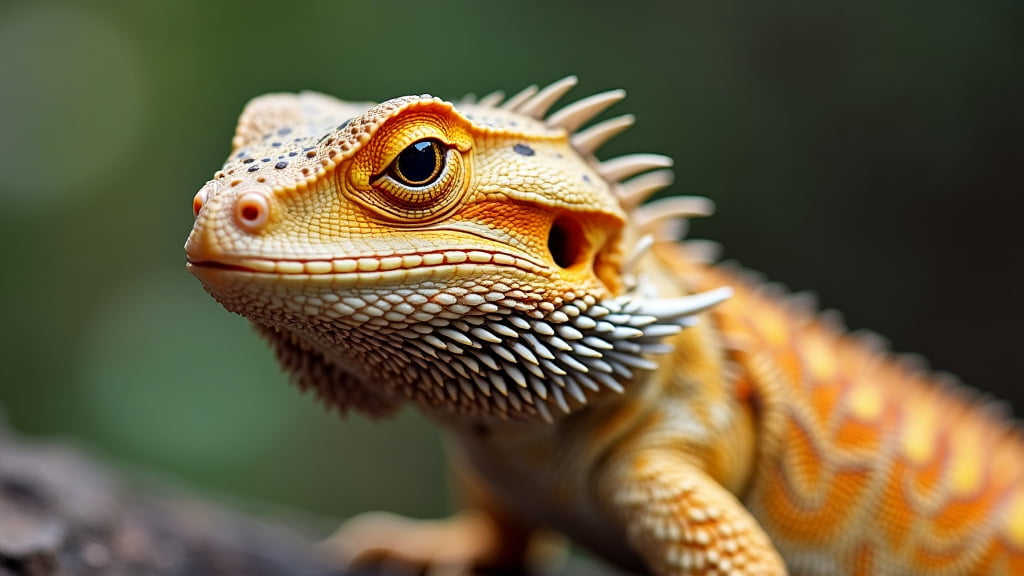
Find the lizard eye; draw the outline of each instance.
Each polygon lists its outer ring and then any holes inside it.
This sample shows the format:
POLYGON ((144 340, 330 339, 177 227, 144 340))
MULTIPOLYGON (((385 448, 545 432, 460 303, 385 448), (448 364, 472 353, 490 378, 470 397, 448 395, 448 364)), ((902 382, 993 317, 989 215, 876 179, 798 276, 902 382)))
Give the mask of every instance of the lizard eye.
POLYGON ((364 157, 357 157, 352 169, 338 173, 347 179, 342 188, 348 198, 373 212, 373 216, 380 218, 395 226, 419 226, 432 223, 448 215, 458 207, 466 196, 471 178, 472 139, 451 126, 450 134, 437 127, 430 127, 417 116, 415 126, 411 127, 401 123, 386 127, 384 132, 373 137, 381 144, 365 148, 364 157))
POLYGON ((410 187, 420 187, 430 185, 444 172, 446 151, 445 146, 436 139, 425 139, 413 143, 403 150, 395 159, 388 168, 388 173, 395 181, 410 187))

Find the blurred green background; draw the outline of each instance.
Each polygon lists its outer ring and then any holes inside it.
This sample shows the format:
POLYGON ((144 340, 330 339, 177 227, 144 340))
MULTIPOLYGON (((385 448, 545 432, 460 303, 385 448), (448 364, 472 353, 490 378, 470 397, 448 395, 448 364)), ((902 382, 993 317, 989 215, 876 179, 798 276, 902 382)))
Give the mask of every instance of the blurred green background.
POLYGON ((268 91, 313 89, 357 101, 426 92, 450 98, 552 81, 572 72, 581 77, 575 97, 623 86, 631 97, 611 112, 636 112, 639 124, 601 152, 657 151, 677 159, 676 192, 711 196, 720 206, 717 216, 694 224, 694 235, 722 241, 727 256, 797 289, 814 289, 826 307, 840 308, 853 328, 870 327, 974 385, 1021 404, 1022 386, 1016 368, 1024 322, 1020 216, 1024 154, 1024 11, 1020 0, 916 3, 772 2, 354 2, 58 1, 0 3, 0 245, 4 246, 0 288, 0 402, 14 428, 33 435, 74 440, 118 461, 149 467, 205 491, 337 517, 381 507, 419 516, 441 515, 449 507, 439 439, 420 418, 408 411, 392 423, 336 418, 290 387, 245 321, 222 310, 184 269, 183 243, 191 224, 192 196, 226 157, 236 117, 249 98, 268 91))

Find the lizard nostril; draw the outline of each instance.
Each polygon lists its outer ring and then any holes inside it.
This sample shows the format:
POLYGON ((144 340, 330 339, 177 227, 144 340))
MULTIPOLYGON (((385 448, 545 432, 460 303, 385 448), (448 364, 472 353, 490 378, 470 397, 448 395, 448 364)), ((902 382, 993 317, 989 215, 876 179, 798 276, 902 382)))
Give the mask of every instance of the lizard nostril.
POLYGON ((269 217, 269 205, 265 195, 258 192, 251 191, 241 194, 238 198, 235 205, 235 218, 239 225, 251 233, 259 232, 267 224, 269 217))
POLYGON ((208 198, 208 188, 205 186, 197 192, 194 197, 193 202, 193 210, 194 216, 198 216, 199 213, 205 204, 208 198))

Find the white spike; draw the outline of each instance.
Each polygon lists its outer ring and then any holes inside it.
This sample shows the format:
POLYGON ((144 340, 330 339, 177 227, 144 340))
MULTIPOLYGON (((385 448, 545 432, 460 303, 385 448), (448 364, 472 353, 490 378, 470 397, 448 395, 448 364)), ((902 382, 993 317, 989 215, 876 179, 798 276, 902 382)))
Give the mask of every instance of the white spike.
POLYGON ((564 397, 564 396, 560 388, 552 388, 552 394, 554 397, 557 406, 561 409, 564 414, 570 414, 570 408, 564 397))
POLYGON ((620 363, 616 362, 612 362, 611 367, 613 368, 614 374, 623 379, 627 381, 631 380, 633 377, 633 372, 626 366, 620 363))
MULTIPOLYGON (((634 224, 641 233, 654 233, 659 230, 658 226, 668 220, 679 218, 688 218, 700 216, 708 216, 714 212, 714 203, 707 198, 694 196, 678 196, 663 199, 641 206, 632 211, 632 219, 634 224)), ((663 235, 661 239, 667 239, 663 235)))
POLYGON ((546 422, 551 423, 554 421, 552 416, 545 402, 536 402, 535 406, 537 410, 540 415, 546 422))
POLYGON ((578 340, 583 338, 583 335, 580 331, 573 327, 568 325, 561 325, 557 327, 558 335, 567 340, 578 340))
POLYGON ((587 398, 574 379, 565 379, 565 388, 574 399, 581 404, 587 404, 587 398))
POLYGON ((607 388, 612 390, 620 394, 624 393, 624 389, 621 384, 614 377, 607 373, 595 371, 591 373, 594 377, 597 380, 607 388))
POLYGON ((675 298, 663 298, 647 300, 641 304, 641 313, 658 317, 662 321, 668 321, 702 312, 732 297, 733 291, 731 287, 726 286, 704 292, 675 298))
POLYGON ((718 260, 723 250, 720 243, 710 240, 689 240, 681 244, 686 254, 691 258, 701 263, 712 263, 718 260))
POLYGON ((499 335, 512 338, 518 337, 518 333, 507 326, 498 322, 493 322, 488 324, 489 328, 494 332, 499 335))
POLYGON ((587 358, 586 362, 590 368, 596 370, 591 372, 595 376, 600 373, 613 374, 615 371, 611 364, 606 361, 602 358, 587 358))
POLYGON ((497 347, 492 347, 493 352, 505 360, 511 363, 516 363, 516 358, 514 354, 506 348, 501 346, 497 347))
POLYGON ((432 334, 426 334, 421 337, 422 340, 435 347, 444 350, 448 348, 447 344, 432 334))
POLYGON ((683 238, 688 234, 689 226, 689 222, 686 218, 680 217, 670 217, 652 223, 643 230, 655 236, 656 240, 663 242, 676 242, 683 238))
POLYGON ((629 154, 606 160, 599 165, 598 172, 606 179, 610 181, 619 181, 643 172, 657 168, 670 168, 674 163, 672 158, 658 154, 629 154))
POLYGON ((491 343, 499 343, 503 340, 496 335, 484 328, 480 327, 477 327, 470 330, 471 334, 483 341, 491 343))
POLYGON ((536 378, 532 378, 530 381, 531 387, 534 392, 540 399, 545 400, 547 399, 549 392, 547 385, 542 381, 536 378))
POLYGON ((569 132, 574 132, 587 122, 615 103, 623 99, 627 95, 624 90, 618 89, 595 94, 568 105, 549 116, 546 121, 549 126, 565 128, 569 132))
MULTIPOLYGON (((547 318, 550 321, 557 324, 563 323, 569 321, 569 317, 566 312, 560 310, 556 310, 549 314, 547 318)), ((579 310, 573 306, 567 306, 566 309, 571 311, 572 310, 579 310)))
POLYGON ((529 100, 518 107, 519 113, 539 119, 543 117, 555 102, 573 87, 577 84, 578 80, 576 76, 570 75, 551 84, 541 90, 529 100))
POLYGON ((505 95, 503 91, 497 90, 486 95, 479 99, 479 101, 475 104, 480 107, 497 107, 502 101, 505 95))
POLYGON ((518 396, 525 402, 530 405, 534 404, 534 399, 532 394, 525 384, 520 387, 514 389, 518 391, 518 396))
POLYGON ((523 404, 517 394, 511 394, 506 396, 509 403, 512 407, 515 412, 521 412, 523 408, 523 404))
POLYGON ((504 372, 521 388, 525 388, 528 384, 524 374, 515 366, 508 364, 504 366, 504 372))
POLYGON ((535 377, 544 380, 547 376, 539 364, 532 364, 528 362, 521 364, 528 372, 535 377))
MULTIPOLYGON (((475 359, 473 355, 468 354, 464 354, 457 357, 469 370, 478 375, 481 372, 479 362, 475 359)), ((475 378, 479 381, 481 379, 475 378)))
POLYGON ((586 373, 582 372, 574 373, 574 378, 578 383, 594 392, 600 392, 600 386, 586 373))
POLYGON ((589 371, 589 369, 572 355, 567 353, 559 356, 559 361, 568 367, 574 372, 579 373, 585 373, 589 371))
POLYGON ((537 334, 544 336, 549 336, 554 334, 554 330, 552 329, 550 325, 542 321, 539 320, 531 322, 532 327, 532 331, 537 334))
POLYGON ((629 326, 619 325, 614 330, 610 336, 616 340, 624 340, 637 338, 643 336, 644 332, 641 330, 629 326))
POLYGON ((478 356, 479 361, 488 367, 491 371, 495 372, 499 372, 499 367, 494 358, 487 354, 482 354, 478 356))
POLYGON ((524 318, 517 316, 511 316, 507 318, 507 321, 515 327, 520 329, 522 331, 529 331, 531 327, 530 323, 524 318))
POLYGON ((554 356, 551 352, 537 337, 530 333, 523 334, 523 339, 530 344, 531 347, 538 357, 544 359, 554 359, 554 356))
POLYGON ((575 149, 582 154, 592 154, 610 139, 635 123, 635 116, 628 114, 609 119, 593 125, 571 136, 571 142, 575 149))
POLYGON ((513 343, 512 347, 513 351, 530 364, 539 365, 539 361, 534 353, 526 346, 521 342, 518 341, 513 343))
POLYGON ((489 378, 494 389, 498 391, 502 396, 508 396, 508 390, 506 385, 502 377, 500 371, 495 370, 489 373, 489 378))
POLYGON ((649 327, 644 330, 644 334, 646 338, 661 339, 676 334, 682 330, 680 326, 673 324, 657 324, 657 325, 649 327))
MULTIPOLYGON (((590 316, 582 316, 577 317, 574 323, 577 328, 584 330, 589 330, 593 329, 596 325, 595 319, 590 316)), ((564 337, 566 337, 566 334, 559 333, 564 337)), ((582 335, 579 337, 582 338, 582 335)))
POLYGON ((499 108, 510 111, 517 111, 518 107, 537 93, 538 89, 537 85, 530 85, 519 92, 500 105, 499 108))
POLYGON ((643 203, 652 194, 671 185, 674 180, 674 174, 672 170, 664 169, 640 175, 622 183, 618 188, 617 193, 622 207, 628 211, 643 203))
POLYGON ((655 370, 659 367, 657 363, 649 359, 636 355, 624 354, 617 352, 610 352, 606 355, 611 359, 624 365, 639 369, 648 370, 655 370))
POLYGON ((559 376, 563 376, 567 374, 565 370, 550 360, 541 360, 541 364, 549 377, 554 378, 559 376))
POLYGON ((461 332, 448 328, 440 328, 437 332, 448 339, 463 345, 470 346, 474 345, 474 341, 461 332))
POLYGON ((585 345, 597 350, 610 350, 614 349, 614 345, 606 340, 593 336, 587 336, 582 341, 585 345))
POLYGON ((474 105, 477 101, 477 96, 473 93, 469 93, 464 95, 462 99, 459 101, 459 105, 474 105))
POLYGON ((655 243, 655 237, 649 234, 645 234, 639 238, 634 245, 632 250, 622 264, 622 272, 625 274, 632 274, 635 270, 639 262, 655 243))
POLYGON ((570 351, 571 347, 566 341, 561 338, 557 336, 551 336, 546 339, 548 345, 553 348, 557 351, 570 351))
POLYGON ((478 389, 485 397, 490 398, 492 397, 492 390, 488 382, 484 380, 483 375, 478 372, 476 376, 473 379, 478 389))
POLYGON ((593 348, 577 342, 573 344, 573 350, 578 357, 582 358, 585 363, 594 358, 601 358, 602 354, 593 348))

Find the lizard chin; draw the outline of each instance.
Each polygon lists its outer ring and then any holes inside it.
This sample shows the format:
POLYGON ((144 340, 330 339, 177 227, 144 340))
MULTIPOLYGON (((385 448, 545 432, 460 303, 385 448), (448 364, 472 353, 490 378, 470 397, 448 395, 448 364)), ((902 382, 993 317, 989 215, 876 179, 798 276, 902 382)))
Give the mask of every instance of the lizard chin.
POLYGON ((352 408, 380 415, 397 405, 396 399, 411 400, 429 412, 519 420, 542 419, 550 422, 585 406, 600 394, 622 393, 639 374, 657 368, 650 356, 670 351, 666 339, 695 322, 699 313, 730 297, 729 288, 671 299, 651 298, 640 289, 605 301, 585 293, 567 295, 558 307, 545 300, 530 301, 525 294, 509 289, 498 298, 495 293, 425 282, 402 291, 348 290, 341 297, 328 292, 270 310, 251 309, 252 297, 237 299, 210 291, 227 308, 255 320, 274 345, 280 361, 304 389, 313 389, 324 402, 341 410, 352 408))

